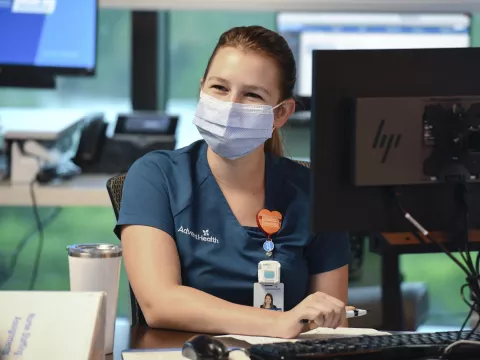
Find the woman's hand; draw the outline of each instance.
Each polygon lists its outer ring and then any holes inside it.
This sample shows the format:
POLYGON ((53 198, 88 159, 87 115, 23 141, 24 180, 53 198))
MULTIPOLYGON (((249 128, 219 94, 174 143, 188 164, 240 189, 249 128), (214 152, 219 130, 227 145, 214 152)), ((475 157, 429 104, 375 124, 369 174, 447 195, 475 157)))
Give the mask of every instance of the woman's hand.
POLYGON ((338 299, 321 292, 316 292, 307 297, 293 309, 282 314, 279 319, 278 336, 284 338, 295 338, 301 333, 308 329, 308 324, 302 323, 302 320, 308 320, 314 323, 318 327, 336 328, 344 322, 346 317, 346 308, 344 303, 338 299))

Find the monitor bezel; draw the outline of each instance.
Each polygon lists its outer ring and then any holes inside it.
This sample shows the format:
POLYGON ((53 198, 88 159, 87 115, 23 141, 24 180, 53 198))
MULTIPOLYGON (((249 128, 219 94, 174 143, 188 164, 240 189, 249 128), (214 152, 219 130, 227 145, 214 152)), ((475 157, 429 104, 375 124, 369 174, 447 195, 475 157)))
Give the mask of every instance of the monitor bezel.
MULTIPOLYGON (((313 80, 311 138, 311 167, 310 220, 313 233, 335 231, 400 233, 411 231, 411 224, 403 218, 396 205, 392 190, 401 190, 405 207, 428 231, 449 231, 455 208, 451 184, 434 184, 399 186, 355 186, 353 182, 355 133, 355 125, 351 106, 352 100, 362 97, 446 97, 457 97, 480 96, 480 74, 475 70, 480 60, 480 49, 475 47, 465 48, 383 50, 318 50, 313 52, 313 80), (456 71, 444 71, 455 67, 456 71), (434 206, 439 201, 443 206, 434 206)), ((480 184, 469 184, 469 201, 471 229, 480 229, 480 184)))
POLYGON ((94 22, 95 26, 94 47, 94 64, 93 68, 81 67, 44 66, 29 65, 5 64, 0 63, 0 78, 3 71, 9 74, 16 73, 20 74, 27 72, 31 75, 35 76, 35 74, 43 77, 48 76, 52 77, 59 76, 95 76, 97 72, 98 61, 99 23, 99 0, 95 0, 95 17, 94 22))

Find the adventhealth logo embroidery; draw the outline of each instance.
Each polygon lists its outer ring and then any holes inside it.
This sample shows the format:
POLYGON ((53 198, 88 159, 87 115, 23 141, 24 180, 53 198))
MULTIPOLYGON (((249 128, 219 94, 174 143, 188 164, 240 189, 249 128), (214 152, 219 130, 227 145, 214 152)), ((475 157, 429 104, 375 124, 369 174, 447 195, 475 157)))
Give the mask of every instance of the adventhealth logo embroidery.
POLYGON ((219 241, 216 237, 212 236, 210 236, 208 228, 207 230, 202 230, 203 234, 204 235, 200 235, 193 232, 187 228, 185 228, 182 226, 176 231, 187 235, 188 235, 196 239, 201 241, 215 243, 219 243, 219 241))

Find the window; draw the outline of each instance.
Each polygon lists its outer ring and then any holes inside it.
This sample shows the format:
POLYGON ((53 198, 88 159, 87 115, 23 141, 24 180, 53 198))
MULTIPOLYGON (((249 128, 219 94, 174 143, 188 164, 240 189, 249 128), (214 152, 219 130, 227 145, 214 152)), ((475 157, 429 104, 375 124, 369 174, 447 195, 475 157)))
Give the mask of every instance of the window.
POLYGON ((169 94, 171 99, 196 99, 198 95, 200 78, 202 77, 209 58, 221 34, 230 28, 235 26, 260 25, 271 29, 275 29, 275 14, 271 13, 213 11, 171 11, 170 16, 170 80, 169 94))

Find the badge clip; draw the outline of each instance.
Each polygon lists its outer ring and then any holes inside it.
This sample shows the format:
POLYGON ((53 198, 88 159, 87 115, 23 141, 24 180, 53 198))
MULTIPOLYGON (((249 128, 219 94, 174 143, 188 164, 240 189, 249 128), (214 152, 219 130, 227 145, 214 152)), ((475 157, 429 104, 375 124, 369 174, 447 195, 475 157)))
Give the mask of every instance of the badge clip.
POLYGON ((265 260, 258 263, 258 283, 263 284, 272 285, 280 283, 280 270, 281 266, 279 262, 270 260, 265 260))
POLYGON ((280 230, 282 222, 282 216, 280 212, 276 211, 270 211, 266 209, 262 209, 257 215, 257 224, 260 229, 267 235, 267 240, 263 243, 263 248, 268 256, 271 257, 275 246, 271 238, 271 236, 278 232, 280 230))

